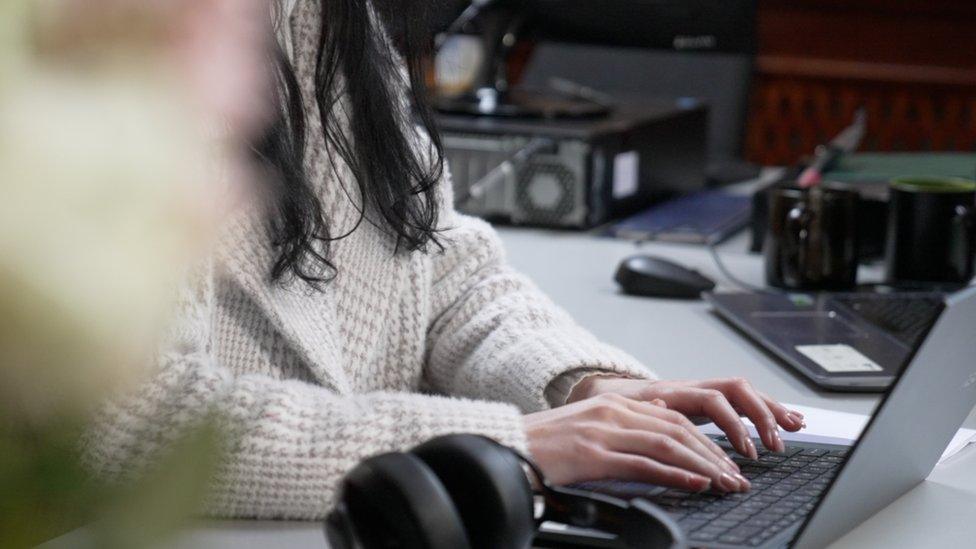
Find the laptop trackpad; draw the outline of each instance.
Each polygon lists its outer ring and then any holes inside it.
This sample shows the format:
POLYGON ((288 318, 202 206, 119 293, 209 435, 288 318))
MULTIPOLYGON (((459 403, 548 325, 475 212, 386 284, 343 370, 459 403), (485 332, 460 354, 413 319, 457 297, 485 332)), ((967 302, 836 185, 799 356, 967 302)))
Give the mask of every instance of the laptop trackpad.
POLYGON ((766 333, 777 333, 777 339, 784 339, 798 343, 836 343, 864 337, 866 334, 837 315, 830 312, 799 311, 793 312, 778 312, 767 311, 752 313, 753 323, 766 333))

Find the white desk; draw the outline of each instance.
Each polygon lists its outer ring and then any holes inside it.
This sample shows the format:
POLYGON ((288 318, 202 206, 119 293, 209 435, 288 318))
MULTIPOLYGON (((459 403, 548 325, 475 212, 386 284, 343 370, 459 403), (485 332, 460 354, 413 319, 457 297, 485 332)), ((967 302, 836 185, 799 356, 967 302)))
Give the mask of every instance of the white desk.
MULTIPOLYGON (((783 401, 863 414, 871 413, 878 396, 819 392, 750 343, 712 314, 705 303, 628 297, 619 293, 611 277, 620 260, 639 249, 632 243, 569 233, 502 229, 511 263, 533 278, 539 286, 583 325, 602 339, 623 348, 665 378, 703 378, 735 375, 746 377, 758 387, 783 401)), ((833 545, 838 548, 899 547, 976 547, 976 450, 970 448, 935 470, 927 480, 833 545)), ((706 250, 698 247, 646 243, 638 251, 664 256, 694 268, 727 286, 706 250)), ((762 258, 747 253, 747 240, 743 235, 722 246, 722 257, 730 271, 748 283, 761 284, 763 280, 762 258)), ((878 277, 877 269, 867 268, 861 273, 864 278, 878 277)), ((966 420, 965 427, 976 427, 976 411, 966 420)))
MULTIPOLYGON (((858 413, 870 413, 878 396, 820 393, 745 340, 714 316, 703 302, 672 301, 620 296, 611 277, 620 259, 636 251, 634 244, 572 233, 506 229, 501 231, 512 263, 535 280, 537 284, 581 323, 601 338, 624 349, 666 378, 701 378, 737 375, 747 377, 763 390, 783 401, 858 413)), ((938 467, 929 479, 836 543, 837 548, 865 548, 972 547, 976 541, 976 452, 971 448, 944 465, 938 467)), ((324 536, 318 523, 229 521, 206 523, 188 533, 177 546, 216 549, 282 548, 324 548, 324 536)), ((742 236, 724 245, 722 254, 728 267, 743 280, 758 284, 762 281, 762 259, 745 253, 746 241, 742 236)), ((722 280, 706 251, 698 247, 645 245, 643 251, 665 256, 695 268, 717 280, 722 280)), ((965 422, 967 427, 976 427, 976 413, 965 422)), ((77 543, 51 544, 51 547, 71 547, 77 543)), ((870 276, 878 274, 868 268, 863 274, 870 276)))
MULTIPOLYGON (((617 266, 624 257, 636 253, 659 255, 696 269, 719 283, 721 289, 737 289, 722 277, 706 249, 696 246, 645 243, 639 247, 631 242, 563 232, 516 229, 501 229, 510 262, 533 279, 550 297, 567 310, 576 320, 603 340, 627 350, 663 378, 705 378, 735 375, 748 378, 761 389, 782 401, 862 414, 870 414, 880 395, 820 392, 787 369, 714 315, 703 301, 653 299, 627 296, 620 293, 612 277, 617 266)), ((744 233, 720 247, 722 260, 738 279, 761 286, 764 278, 762 257, 747 252, 748 238, 744 233)), ((860 280, 880 280, 880 268, 861 269, 860 280)), ((976 414, 969 418, 967 426, 976 427, 976 414)))

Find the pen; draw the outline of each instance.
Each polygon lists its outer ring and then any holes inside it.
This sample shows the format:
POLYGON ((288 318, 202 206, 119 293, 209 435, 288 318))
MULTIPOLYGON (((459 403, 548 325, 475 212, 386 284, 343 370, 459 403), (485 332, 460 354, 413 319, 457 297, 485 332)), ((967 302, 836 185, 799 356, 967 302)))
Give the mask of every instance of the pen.
POLYGON ((801 188, 808 188, 818 185, 822 180, 823 174, 841 155, 853 152, 857 149, 865 133, 866 115, 864 108, 860 108, 856 113, 852 124, 846 128, 829 143, 817 147, 813 161, 801 174, 798 179, 798 183, 801 188))

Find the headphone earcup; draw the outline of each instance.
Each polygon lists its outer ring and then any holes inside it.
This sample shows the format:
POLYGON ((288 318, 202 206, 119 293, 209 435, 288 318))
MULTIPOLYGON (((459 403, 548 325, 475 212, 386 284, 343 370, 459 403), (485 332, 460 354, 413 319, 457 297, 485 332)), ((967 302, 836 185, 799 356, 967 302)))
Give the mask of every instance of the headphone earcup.
POLYGON ((408 549, 471 549, 461 518, 448 491, 435 473, 420 458, 408 453, 390 453, 371 458, 359 464, 345 478, 336 510, 328 519, 326 529, 330 544, 337 541, 349 549, 399 548, 408 549))
POLYGON ((421 459, 435 472, 446 489, 461 517, 473 549, 529 548, 535 536, 533 493, 520 461, 512 451, 484 437, 473 435, 449 435, 430 440, 411 451, 421 459))

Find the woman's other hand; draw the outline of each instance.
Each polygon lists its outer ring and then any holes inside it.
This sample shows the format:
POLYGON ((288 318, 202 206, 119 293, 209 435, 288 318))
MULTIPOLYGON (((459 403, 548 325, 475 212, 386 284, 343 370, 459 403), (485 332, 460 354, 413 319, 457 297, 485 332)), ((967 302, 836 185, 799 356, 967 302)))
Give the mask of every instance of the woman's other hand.
POLYGON ((559 484, 606 478, 640 481, 697 491, 713 488, 720 491, 746 491, 750 485, 723 450, 697 429, 684 414, 668 409, 663 400, 641 401, 610 391, 554 409, 526 415, 524 421, 530 452, 550 481, 559 484))
POLYGON ((711 420, 724 431, 735 449, 743 455, 756 460, 758 454, 741 416, 747 417, 755 426, 764 445, 772 451, 782 451, 786 448, 779 434, 779 426, 792 433, 805 427, 802 414, 788 409, 773 399, 753 387, 747 380, 740 378, 731 378, 696 381, 653 381, 604 376, 595 376, 585 379, 576 386, 569 398, 569 402, 583 401, 606 394, 617 394, 639 402, 663 401, 669 409, 689 417, 703 417, 711 420))

